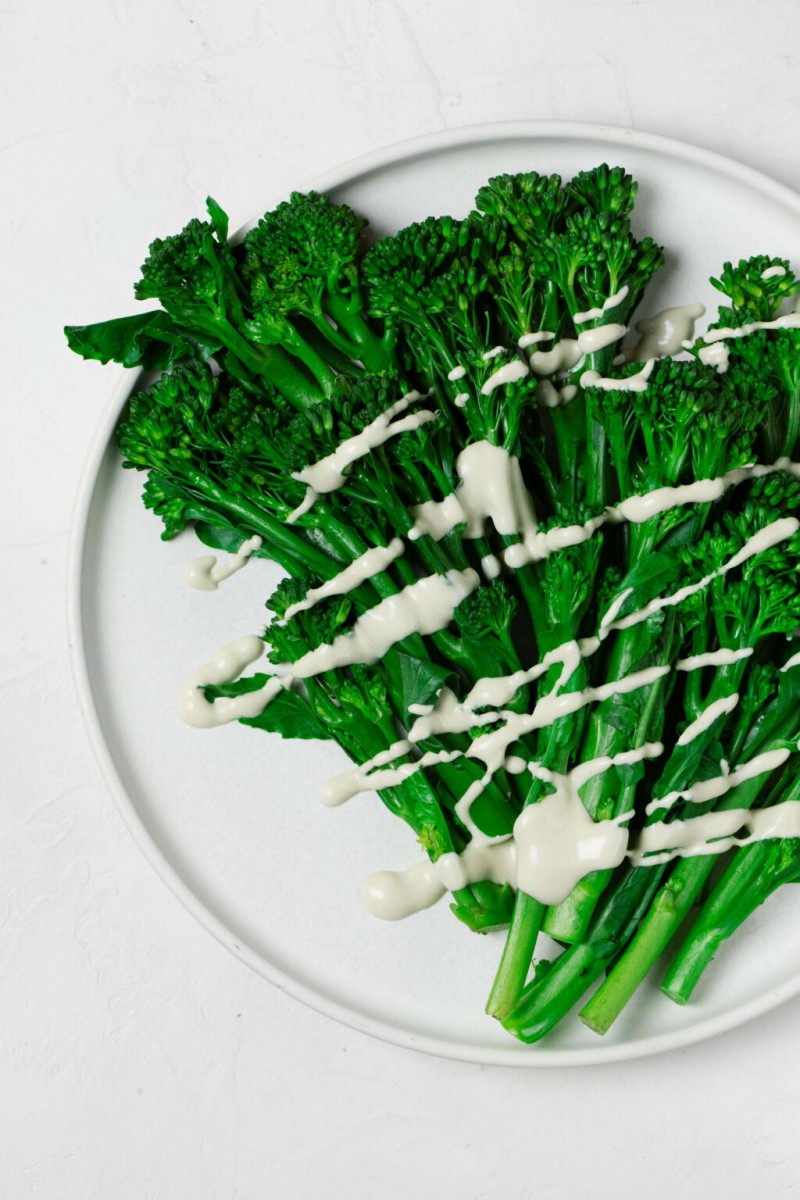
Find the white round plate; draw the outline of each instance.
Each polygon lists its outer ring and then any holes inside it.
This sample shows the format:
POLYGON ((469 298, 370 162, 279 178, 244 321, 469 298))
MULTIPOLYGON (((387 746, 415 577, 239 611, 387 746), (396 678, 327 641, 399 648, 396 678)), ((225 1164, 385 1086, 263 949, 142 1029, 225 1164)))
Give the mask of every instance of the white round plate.
MULTIPOLYGON (((475 936, 454 919, 445 902, 402 923, 382 923, 363 910, 358 891, 361 877, 381 867, 401 868, 419 859, 413 835, 368 794, 339 809, 323 809, 317 798, 318 784, 347 764, 329 743, 289 742, 238 725, 204 732, 184 727, 175 711, 178 685, 222 644, 264 627, 264 604, 279 575, 258 560, 214 593, 195 593, 182 580, 182 565, 201 551, 192 533, 163 544, 156 519, 140 503, 141 474, 120 470, 112 432, 134 377, 125 371, 91 451, 75 515, 70 570, 70 625, 78 687, 92 741, 113 796, 141 848, 173 891, 216 938, 272 983, 325 1014, 364 1032, 410 1048, 480 1063, 535 1066, 595 1063, 653 1053, 719 1033, 766 1011, 800 989, 797 894, 790 888, 772 899, 719 955, 690 1006, 677 1007, 648 982, 609 1034, 600 1040, 573 1015, 544 1043, 528 1048, 511 1039, 483 1010, 502 945, 502 935, 475 936)), ((384 234, 431 213, 466 214, 478 187, 493 174, 533 169, 566 177, 602 161, 621 164, 640 181, 635 224, 667 247, 669 261, 646 299, 650 313, 674 303, 701 300, 712 310, 716 296, 706 281, 725 261, 761 252, 800 261, 800 198, 768 179, 719 155, 661 138, 602 126, 527 123, 463 129, 420 139, 365 157, 311 183, 368 216, 374 233, 384 234)), ((265 209, 282 197, 264 196, 265 209)))

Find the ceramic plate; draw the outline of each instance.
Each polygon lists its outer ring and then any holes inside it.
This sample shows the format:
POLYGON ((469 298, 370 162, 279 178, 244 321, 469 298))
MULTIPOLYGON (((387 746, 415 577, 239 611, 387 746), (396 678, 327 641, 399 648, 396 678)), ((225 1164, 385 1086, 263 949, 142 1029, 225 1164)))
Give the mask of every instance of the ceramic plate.
MULTIPOLYGON (((78 688, 93 743, 114 798, 141 848, 174 892, 213 935, 266 979, 317 1010, 367 1033, 411 1048, 481 1063, 542 1066, 599 1062, 652 1053, 719 1033, 766 1011, 800 988, 800 947, 796 890, 774 897, 721 953, 689 1007, 677 1008, 648 983, 606 1037, 600 1040, 572 1016, 544 1043, 530 1048, 517 1043, 483 1012, 502 944, 502 935, 474 936, 442 904, 401 923, 382 923, 363 910, 358 892, 362 876, 382 867, 402 868, 419 858, 412 833, 388 816, 374 795, 364 795, 340 809, 324 809, 317 799, 319 783, 348 764, 328 743, 291 743, 238 725, 205 732, 185 727, 175 712, 179 683, 223 643, 264 627, 264 604, 279 575, 258 560, 214 593, 193 592, 182 580, 183 564, 200 552, 193 533, 163 544, 158 523, 140 504, 141 475, 120 470, 111 434, 134 377, 124 371, 87 463, 75 518, 71 558, 70 617, 78 688)), ((648 311, 697 299, 712 308, 715 295, 706 280, 725 260, 762 252, 800 261, 800 200, 794 194, 747 168, 709 152, 652 136, 598 126, 517 124, 460 130, 417 140, 369 156, 307 184, 367 214, 377 235, 433 213, 466 214, 478 187, 494 173, 531 169, 568 176, 603 161, 622 164, 640 181, 635 223, 667 247, 668 264, 647 296, 648 311)), ((264 195, 265 209, 283 197, 264 195)), ((191 214, 176 214, 176 228, 191 214)))

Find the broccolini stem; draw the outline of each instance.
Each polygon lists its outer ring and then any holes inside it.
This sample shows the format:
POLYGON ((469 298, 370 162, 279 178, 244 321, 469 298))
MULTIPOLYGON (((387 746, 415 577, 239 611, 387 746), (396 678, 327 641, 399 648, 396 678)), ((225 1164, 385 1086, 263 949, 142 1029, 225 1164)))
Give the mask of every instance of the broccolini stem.
POLYGON ((544 906, 520 889, 516 895, 509 934, 505 942, 499 966, 486 1006, 486 1013, 502 1021, 508 1016, 518 1001, 527 977, 541 927, 544 906))
POLYGON ((324 398, 325 392, 281 347, 272 345, 262 346, 251 343, 228 321, 210 322, 208 332, 219 337, 228 350, 255 376, 265 376, 294 407, 301 411, 324 398))
MULTIPOLYGON (((662 992, 678 1004, 686 1004, 698 981, 721 945, 778 887, 800 875, 800 841, 783 839, 762 841, 736 849, 726 869, 707 898, 678 951, 662 984, 662 992)), ((784 791, 779 802, 800 799, 800 775, 784 791)))
MULTIPOLYGON (((603 983, 579 1015, 595 1032, 606 1032, 657 960, 683 922, 718 859, 714 855, 680 859, 673 869, 640 927, 603 983)), ((718 806, 718 810, 736 808, 749 809, 767 785, 763 775, 742 783, 718 806)), ((782 738, 766 746, 767 751, 783 743, 782 738)), ((636 871, 652 870, 647 866, 641 866, 636 871)))
MULTIPOLYGON (((544 926, 547 933, 558 940, 569 943, 580 941, 585 935, 601 896, 613 878, 613 870, 591 871, 582 878, 563 903, 547 910, 544 926)), ((665 696, 669 681, 669 676, 663 676, 650 687, 636 727, 630 748, 637 749, 659 736, 663 726, 666 703, 665 696)), ((595 810, 595 820, 609 819, 632 809, 637 783, 621 787, 618 782, 607 773, 600 777, 595 810)), ((616 748, 612 748, 611 754, 618 752, 616 748)))
POLYGON ((355 308, 351 301, 333 293, 327 293, 325 304, 337 327, 335 331, 327 321, 313 318, 318 328, 336 348, 361 361, 368 372, 383 373, 394 367, 394 344, 397 336, 388 328, 383 337, 378 336, 363 317, 361 307, 355 308))
POLYGON ((504 1028, 526 1043, 538 1041, 553 1029, 613 960, 632 935, 658 888, 663 871, 658 867, 629 873, 616 887, 586 940, 571 946, 552 963, 538 965, 532 982, 524 989, 518 1003, 503 1022, 504 1028))
POLYGON ((278 553, 289 557, 328 580, 340 570, 341 565, 262 508, 258 507, 218 486, 199 470, 187 470, 187 477, 200 494, 214 501, 223 511, 241 519, 243 525, 262 536, 270 545, 270 552, 275 554, 276 560, 278 553))

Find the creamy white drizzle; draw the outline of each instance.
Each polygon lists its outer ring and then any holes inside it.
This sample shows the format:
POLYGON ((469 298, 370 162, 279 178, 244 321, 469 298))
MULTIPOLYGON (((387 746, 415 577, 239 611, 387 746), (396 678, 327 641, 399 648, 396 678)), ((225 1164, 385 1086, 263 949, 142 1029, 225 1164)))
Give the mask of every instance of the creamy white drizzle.
POLYGON ((695 783, 686 789, 671 792, 663 797, 651 800, 645 811, 649 815, 662 809, 669 809, 678 801, 700 804, 719 799, 741 783, 773 771, 784 763, 791 752, 784 747, 758 755, 733 771, 724 770, 720 775, 695 783))
POLYGON ((206 663, 186 680, 179 695, 179 712, 186 723, 198 728, 213 728, 245 716, 255 716, 264 708, 264 702, 256 692, 229 699, 220 698, 214 702, 207 700, 202 689, 207 686, 227 684, 239 678, 245 669, 263 655, 265 647, 263 641, 254 635, 248 635, 224 646, 206 663))
POLYGON ((787 660, 787 661, 781 668, 781 672, 784 672, 797 666, 800 665, 800 652, 797 652, 787 660))
POLYGON ((447 379, 453 382, 457 381, 466 376, 466 368, 462 365, 458 365, 448 372, 447 379))
POLYGON ((390 766, 398 757, 406 756, 413 746, 409 740, 403 740, 395 744, 363 765, 340 774, 326 781, 321 790, 322 803, 330 807, 336 807, 365 791, 386 789, 399 785, 416 772, 429 766, 451 761, 461 755, 456 751, 444 751, 428 752, 417 759, 398 766, 390 766))
POLYGON ((649 359, 675 355, 684 347, 685 342, 693 339, 695 322, 706 313, 705 305, 698 303, 669 307, 652 316, 637 322, 634 330, 641 335, 639 340, 628 355, 631 361, 644 361, 649 359))
POLYGON ((484 383, 481 388, 481 395, 489 395, 497 388, 501 386, 507 386, 524 378, 529 374, 529 367, 520 359, 514 359, 496 370, 484 383))
POLYGON ((715 367, 719 375, 724 373, 728 370, 730 355, 730 348, 723 342, 718 342, 712 345, 701 347, 698 352, 698 358, 705 365, 715 367))
POLYGON ((730 695, 719 699, 706 706, 686 728, 677 739, 676 745, 681 746, 689 744, 709 728, 719 718, 732 712, 739 702, 739 694, 735 692, 730 695))
POLYGON ((412 508, 411 512, 416 520, 408 535, 413 542, 423 536, 428 536, 437 541, 442 539, 457 526, 468 521, 468 517, 457 492, 452 492, 440 501, 426 501, 412 508))
POLYGON ((288 606, 281 624, 285 624, 295 614, 309 609, 322 599, 347 593, 386 569, 390 564, 403 555, 405 547, 400 537, 391 540, 388 546, 370 548, 339 573, 319 586, 308 591, 304 599, 288 606))
POLYGON ((627 326, 616 323, 609 323, 585 330, 579 333, 577 340, 578 348, 582 354, 591 354, 610 345, 624 337, 627 331, 627 326))
POLYGON ((576 313, 573 318, 573 323, 576 325, 585 323, 591 320, 600 320, 607 311, 618 306, 627 297, 629 290, 628 285, 623 285, 619 291, 606 298, 601 307, 595 307, 589 310, 576 313))
POLYGON ((623 521, 639 524, 673 508, 685 505, 710 503, 721 498, 726 490, 747 480, 761 477, 780 471, 786 471, 800 478, 800 465, 782 457, 770 466, 758 464, 732 470, 717 478, 697 481, 690 484, 656 489, 646 494, 632 496, 584 523, 571 526, 556 526, 545 532, 529 531, 520 543, 507 548, 504 553, 504 560, 509 567, 518 568, 528 563, 542 560, 558 550, 587 541, 606 523, 614 524, 623 521))
MULTIPOLYGON (((630 842, 623 824, 633 815, 627 812, 610 821, 591 822, 574 789, 554 777, 556 793, 526 807, 515 825, 515 835, 489 844, 470 842, 461 855, 447 853, 434 863, 425 860, 403 871, 382 871, 370 876, 362 886, 362 900, 373 914, 387 920, 401 919, 432 905, 449 891, 485 880, 517 887, 544 903, 558 903, 589 870, 612 869, 626 858, 638 866, 654 866, 678 857, 717 854, 764 839, 800 837, 800 801, 789 801, 758 809, 724 809, 685 819, 647 824, 630 842)), ((741 774, 732 773, 724 778, 741 782, 761 772, 756 769, 748 776, 743 768, 741 774)))
POLYGON ((479 735, 472 741, 465 756, 481 761, 485 768, 484 776, 470 786, 456 804, 456 814, 475 839, 486 840, 485 836, 472 821, 470 810, 496 772, 502 767, 510 746, 520 738, 531 732, 551 725, 561 717, 570 715, 592 703, 599 703, 615 695, 625 694, 650 685, 670 671, 669 666, 655 666, 628 674, 619 680, 559 695, 551 693, 541 698, 530 713, 516 713, 509 711, 482 715, 481 724, 491 716, 504 722, 501 727, 479 735))
POLYGON ((614 622, 613 629, 624 629, 641 622, 657 611, 676 605, 706 587, 713 579, 723 576, 740 565, 749 558, 768 549, 793 535, 800 527, 800 522, 795 518, 782 518, 773 522, 747 540, 744 546, 724 564, 695 584, 688 585, 670 596, 656 598, 635 613, 614 622))
POLYGON ((731 665, 738 661, 748 658, 753 654, 753 647, 746 647, 738 650, 722 649, 680 659, 676 663, 676 670, 689 672, 711 666, 731 665))
POLYGON ((561 391, 552 384, 549 379, 544 378, 539 380, 536 390, 536 399, 538 404, 542 407, 553 408, 561 406, 563 400, 561 391))
POLYGON ((409 534, 411 541, 427 534, 438 541, 459 524, 466 524, 465 538, 482 538, 488 519, 501 535, 531 536, 538 528, 533 506, 524 484, 519 460, 503 448, 480 440, 467 446, 457 457, 456 466, 459 482, 457 490, 440 501, 428 501, 411 509, 416 521, 409 534))
POLYGON ((369 876, 362 885, 361 894, 366 907, 376 916, 389 920, 398 920, 429 907, 447 893, 484 879, 503 884, 514 878, 515 847, 512 840, 490 846, 470 843, 461 854, 450 852, 443 855, 434 863, 425 860, 404 871, 380 871, 369 876))
POLYGON ((460 524, 467 524, 466 538, 483 536, 486 520, 491 519, 500 534, 521 536, 521 541, 505 550, 503 556, 506 565, 515 568, 543 559, 563 548, 583 543, 605 524, 625 521, 640 523, 669 510, 683 505, 710 503, 721 498, 726 490, 743 482, 781 471, 788 471, 800 479, 800 464, 781 457, 770 465, 756 464, 732 470, 721 476, 684 485, 655 489, 648 493, 630 497, 582 524, 559 526, 540 532, 523 480, 518 460, 503 449, 482 441, 473 443, 460 454, 456 462, 459 486, 442 500, 429 501, 412 509, 416 521, 408 536, 412 541, 426 534, 438 541, 460 524))
POLYGON ((189 585, 198 590, 210 591, 217 590, 219 583, 232 576, 246 565, 251 554, 262 546, 262 537, 255 535, 243 541, 237 551, 231 554, 220 564, 214 555, 199 556, 187 563, 184 569, 184 578, 189 585))
POLYGON ((744 324, 738 327, 723 327, 708 331, 703 337, 703 341, 708 345, 723 340, 739 339, 761 330, 800 329, 800 312, 794 311, 767 321, 757 321, 744 324))
POLYGON ((481 357, 484 362, 487 362, 505 352, 505 347, 502 345, 498 345, 483 353, 481 357))
POLYGON ((305 500, 287 517, 287 523, 292 523, 309 510, 319 496, 337 490, 345 484, 347 477, 346 472, 352 464, 399 433, 414 429, 435 418, 436 414, 432 411, 424 409, 395 421, 395 417, 421 398, 419 391, 410 391, 371 422, 359 433, 342 441, 331 454, 293 474, 293 478, 308 485, 305 500))
MULTIPOLYGON (((525 734, 551 724, 559 717, 592 703, 647 686, 669 671, 669 667, 652 667, 596 688, 588 688, 559 697, 552 694, 541 699, 530 714, 520 714, 503 711, 478 714, 459 702, 450 689, 444 687, 433 706, 412 706, 411 712, 419 714, 406 740, 399 741, 359 768, 352 769, 338 776, 327 785, 325 803, 340 804, 365 789, 393 786, 423 767, 461 757, 476 758, 484 763, 487 772, 467 790, 456 806, 456 812, 471 832, 474 840, 482 842, 488 839, 471 821, 470 808, 483 791, 493 774, 506 763, 508 746, 525 734), (467 751, 430 752, 415 761, 396 768, 397 773, 383 772, 378 783, 372 771, 375 767, 384 766, 405 755, 415 743, 445 733, 462 733, 473 728, 501 722, 506 722, 501 728, 476 738, 467 751)), ((618 764, 635 762, 661 753, 664 747, 657 743, 636 750, 625 752, 613 759, 601 758, 575 768, 569 778, 569 787, 579 788, 591 776, 618 764)), ((556 776, 543 775, 535 763, 527 768, 539 778, 555 783, 556 776)))
POLYGON ((613 390, 637 392, 644 392, 647 388, 650 375, 656 362, 656 358, 651 358, 643 366, 640 371, 624 378, 603 377, 597 370, 586 370, 581 376, 581 386, 585 388, 596 387, 606 390, 613 390))
POLYGON ((786 270, 783 266, 776 264, 765 269, 761 274, 760 278, 763 280, 767 280, 776 277, 781 277, 786 275, 786 270))
POLYGON ((555 787, 553 793, 525 807, 515 822, 513 837, 516 849, 516 886, 543 904, 553 905, 564 901, 582 877, 592 870, 615 868, 625 859, 628 843, 628 831, 622 826, 632 816, 629 812, 611 820, 594 821, 581 801, 579 790, 589 779, 615 766, 639 762, 663 754, 663 746, 658 742, 612 757, 599 758, 579 765, 566 774, 551 772, 534 763, 529 765, 530 774, 555 787))
POLYGON ((181 690, 180 711, 186 723, 205 728, 221 725, 244 716, 255 716, 264 710, 281 688, 336 668, 357 663, 371 664, 382 658, 391 646, 412 634, 433 634, 447 627, 458 604, 479 586, 480 578, 474 570, 466 569, 425 577, 384 599, 357 618, 351 630, 307 653, 267 680, 263 687, 231 700, 208 701, 202 691, 203 686, 232 682, 263 650, 263 643, 256 637, 246 637, 223 648, 217 656, 188 679, 181 690))
POLYGON ((536 376, 549 376, 559 372, 569 370, 575 366, 583 356, 583 352, 580 350, 577 339, 569 338, 562 338, 548 351, 536 350, 529 357, 530 368, 536 376))
POLYGON ((657 822, 647 826, 641 831, 636 849, 628 855, 634 865, 656 865, 670 861, 674 858, 723 853, 733 848, 768 839, 798 837, 800 833, 800 801, 788 801, 760 809, 720 809, 701 816, 675 820, 668 823, 657 822), (738 836, 741 830, 747 830, 746 836, 738 836))
POLYGON ((456 395, 454 399, 454 403, 456 407, 465 408, 470 398, 470 394, 466 392, 463 392, 456 395))
POLYGON ((462 704, 450 688, 443 686, 433 705, 412 705, 409 710, 410 714, 417 717, 408 734, 409 740, 414 743, 445 733, 453 734, 466 732, 473 727, 495 722, 500 715, 494 712, 479 716, 466 704, 462 704))
POLYGON ((543 341, 555 339, 555 333, 548 331, 538 331, 524 334, 518 339, 518 345, 520 349, 525 349, 532 345, 536 345, 543 341))
POLYGON ((309 678, 329 670, 356 663, 373 664, 383 657, 391 646, 413 634, 435 634, 448 626, 457 605, 479 586, 480 580, 476 571, 469 568, 463 570, 451 569, 444 574, 427 576, 407 586, 397 593, 387 597, 358 617, 351 630, 305 654, 292 665, 290 675, 296 679, 309 678))
POLYGON ((487 554, 481 560, 481 568, 485 577, 490 580, 497 578, 501 572, 502 567, 499 559, 494 554, 487 554))

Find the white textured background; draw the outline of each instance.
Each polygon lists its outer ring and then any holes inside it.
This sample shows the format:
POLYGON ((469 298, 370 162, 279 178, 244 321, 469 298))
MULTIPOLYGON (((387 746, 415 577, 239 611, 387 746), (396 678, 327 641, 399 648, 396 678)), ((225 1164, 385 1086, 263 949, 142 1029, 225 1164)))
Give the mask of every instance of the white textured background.
POLYGON ((369 1040, 289 1001, 223 951, 178 905, 136 849, 109 800, 82 729, 69 672, 64 615, 64 570, 70 508, 88 442, 111 388, 111 375, 68 354, 59 331, 66 321, 88 321, 126 310, 144 246, 200 208, 208 192, 227 202, 234 227, 263 207, 262 196, 286 192, 346 158, 433 129, 509 119, 585 119, 671 135, 728 153, 799 189, 800 9, 795 0, 560 0, 487 3, 483 0, 205 0, 9 0, 0 10, 0 281, 4 382, 0 396, 0 1190, 3 1200, 199 1200, 435 1196, 506 1200, 720 1195, 732 1200, 799 1195, 800 1001, 709 1043, 652 1059, 588 1070, 512 1071, 438 1061, 369 1040))

